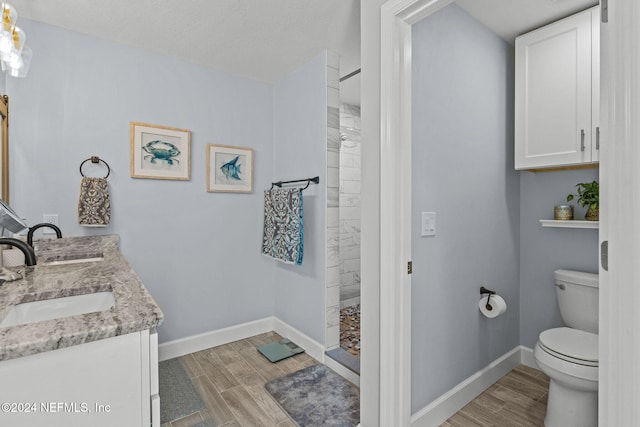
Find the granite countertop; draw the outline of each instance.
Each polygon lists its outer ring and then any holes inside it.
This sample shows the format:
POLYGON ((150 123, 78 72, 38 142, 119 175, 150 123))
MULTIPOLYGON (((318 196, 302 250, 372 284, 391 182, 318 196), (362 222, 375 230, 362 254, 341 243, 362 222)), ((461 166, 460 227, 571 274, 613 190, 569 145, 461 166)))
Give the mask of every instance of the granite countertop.
POLYGON ((106 311, 90 313, 16 326, 0 327, 0 360, 7 360, 153 328, 161 324, 164 318, 162 311, 118 249, 119 237, 115 235, 35 240, 34 245, 38 265, 20 268, 23 272, 23 279, 5 283, 0 286, 0 321, 4 318, 11 306, 26 302, 105 291, 113 291, 116 306, 106 311), (54 261, 90 258, 98 258, 102 255, 101 261, 53 265, 47 263, 54 261))

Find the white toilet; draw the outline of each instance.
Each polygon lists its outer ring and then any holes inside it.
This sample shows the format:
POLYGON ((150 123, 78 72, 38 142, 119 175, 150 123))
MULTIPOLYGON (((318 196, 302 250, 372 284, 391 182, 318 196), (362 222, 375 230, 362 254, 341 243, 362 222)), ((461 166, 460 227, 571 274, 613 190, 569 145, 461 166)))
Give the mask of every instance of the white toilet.
POLYGON ((556 270, 554 274, 559 306, 562 318, 568 327, 553 328, 542 332, 534 350, 535 360, 542 371, 550 377, 550 382, 545 427, 598 427, 598 275, 594 274, 567 270, 556 270))

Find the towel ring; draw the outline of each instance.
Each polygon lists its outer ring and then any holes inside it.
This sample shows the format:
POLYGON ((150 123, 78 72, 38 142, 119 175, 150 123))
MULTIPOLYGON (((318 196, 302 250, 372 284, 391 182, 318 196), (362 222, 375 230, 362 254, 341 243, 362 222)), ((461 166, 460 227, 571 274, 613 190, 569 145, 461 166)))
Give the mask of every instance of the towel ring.
POLYGON ((107 169, 108 170, 106 176, 103 178, 106 179, 110 174, 110 168, 107 162, 101 159, 97 156, 91 156, 91 157, 83 161, 80 166, 80 173, 82 177, 86 177, 85 176, 82 171, 83 166, 87 161, 91 161, 92 163, 97 164, 100 162, 104 163, 106 165, 107 169))

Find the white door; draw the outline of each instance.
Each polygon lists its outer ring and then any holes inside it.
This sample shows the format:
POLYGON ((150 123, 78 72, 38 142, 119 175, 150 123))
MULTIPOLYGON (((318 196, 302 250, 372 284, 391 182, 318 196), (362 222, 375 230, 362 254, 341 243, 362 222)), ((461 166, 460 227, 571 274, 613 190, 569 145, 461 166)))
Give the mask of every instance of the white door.
MULTIPOLYGON (((599 394, 599 427, 640 426, 640 364, 637 359, 640 352, 640 309, 640 223, 638 213, 640 209, 640 175, 637 170, 640 163, 640 84, 640 11, 637 0, 615 0, 608 3, 608 22, 601 25, 601 46, 602 98, 603 104, 600 178, 602 191, 600 240, 608 242, 608 271, 600 268, 599 394)), ((603 16, 606 9, 603 2, 603 16)))
POLYGON ((592 8, 592 91, 591 132, 591 162, 599 162, 601 124, 600 115, 601 111, 600 82, 601 77, 600 68, 600 7, 592 8))

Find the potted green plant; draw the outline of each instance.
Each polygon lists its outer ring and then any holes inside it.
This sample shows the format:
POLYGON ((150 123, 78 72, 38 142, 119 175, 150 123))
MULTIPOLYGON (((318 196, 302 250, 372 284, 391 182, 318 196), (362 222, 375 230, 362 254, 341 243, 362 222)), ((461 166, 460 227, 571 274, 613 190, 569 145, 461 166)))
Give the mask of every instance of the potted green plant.
POLYGON ((590 183, 580 183, 576 185, 577 189, 577 195, 571 194, 567 195, 567 202, 572 201, 576 195, 577 197, 577 202, 582 206, 587 208, 585 216, 585 220, 595 221, 599 220, 599 184, 596 180, 590 183))

